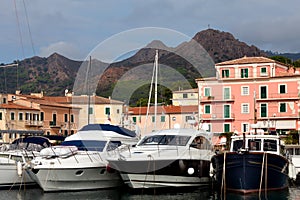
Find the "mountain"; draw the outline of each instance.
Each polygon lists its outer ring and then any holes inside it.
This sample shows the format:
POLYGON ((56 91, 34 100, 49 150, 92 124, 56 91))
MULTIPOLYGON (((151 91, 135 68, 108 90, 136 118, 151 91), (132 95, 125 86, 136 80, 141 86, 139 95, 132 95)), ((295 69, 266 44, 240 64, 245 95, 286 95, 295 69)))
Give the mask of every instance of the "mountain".
MULTIPOLYGON (((159 48, 159 63, 168 66, 181 73, 190 83, 192 87, 196 87, 195 82, 195 78, 214 76, 215 72, 214 63, 216 63, 238 58, 245 56, 267 56, 264 52, 252 45, 250 46, 243 42, 238 41, 233 35, 229 33, 211 29, 207 29, 198 33, 189 41, 180 44, 175 48, 168 47, 160 41, 155 40, 150 43, 144 48, 140 49, 136 54, 131 57, 119 62, 111 64, 108 69, 101 78, 98 85, 97 93, 106 96, 111 93, 112 90, 111 85, 115 85, 120 79, 124 73, 138 66, 149 64, 154 62, 155 50, 159 48), (204 49, 199 48, 196 44, 200 44, 204 49), (204 58, 209 55, 211 58, 204 58), (200 53, 204 56, 199 57, 200 53), (194 64, 190 62, 194 60, 194 64)), ((139 73, 135 72, 136 77, 143 77, 145 74, 144 70, 139 73)), ((181 85, 174 85, 174 87, 182 87, 181 85)), ((176 79, 168 77, 170 80, 176 79)))
MULTIPOLYGON (((75 81, 75 88, 78 93, 85 94, 89 91, 95 91, 99 95, 108 97, 111 96, 112 92, 117 84, 121 84, 124 88, 133 86, 140 87, 144 90, 145 84, 149 84, 149 74, 152 75, 152 70, 145 70, 153 67, 154 58, 156 49, 159 49, 159 61, 160 65, 165 66, 165 70, 169 70, 167 76, 162 81, 166 86, 175 89, 183 86, 178 83, 179 78, 187 80, 192 87, 195 87, 195 78, 215 76, 214 63, 239 58, 245 56, 267 56, 266 52, 262 51, 253 45, 249 45, 236 39, 231 33, 211 29, 207 29, 199 32, 189 41, 184 42, 175 47, 168 47, 160 41, 156 40, 153 41, 130 57, 109 65, 97 60, 92 60, 92 69, 88 68, 88 62, 78 61, 71 60, 61 55, 55 53, 46 58, 39 57, 35 56, 18 62, 18 68, 14 67, 0 68, 0 92, 5 93, 5 92, 14 93, 16 89, 21 89, 23 93, 38 92, 43 91, 47 95, 64 95, 65 89, 72 89, 75 81), (93 84, 92 88, 88 88, 83 84, 88 83, 99 83, 93 84), (87 71, 89 77, 87 80, 87 71), (136 83, 140 80, 139 85, 136 83)), ((139 99, 141 94, 148 95, 145 91, 142 92, 130 91, 135 93, 137 99, 139 99)), ((122 96, 120 100, 124 100, 122 96)))
POLYGON ((55 95, 63 95, 66 88, 72 88, 74 81, 74 77, 76 77, 77 72, 82 62, 80 61, 74 61, 56 53, 54 53, 47 58, 43 58, 37 56, 23 60, 18 62, 18 67, 13 67, 1 68, 2 73, 0 73, 0 91, 3 93, 14 93, 18 89, 24 93, 37 92, 44 91, 48 96, 55 95))
POLYGON ((276 51, 276 53, 269 51, 267 51, 265 52, 268 57, 277 56, 281 56, 291 59, 293 61, 299 60, 300 58, 300 53, 277 53, 276 51))
POLYGON ((231 33, 221 31, 212 29, 208 29, 197 33, 193 38, 196 41, 203 46, 216 63, 217 63, 229 60, 234 59, 240 58, 244 56, 266 56, 266 54, 255 46, 253 45, 250 46, 245 43, 240 41, 234 37, 231 33))

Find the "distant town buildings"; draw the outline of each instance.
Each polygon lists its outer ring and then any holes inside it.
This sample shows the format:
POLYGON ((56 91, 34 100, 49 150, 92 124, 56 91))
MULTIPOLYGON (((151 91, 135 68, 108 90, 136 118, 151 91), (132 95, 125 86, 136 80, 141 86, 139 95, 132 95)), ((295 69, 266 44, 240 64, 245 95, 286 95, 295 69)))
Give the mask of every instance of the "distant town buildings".
POLYGON ((14 94, 0 94, 1 101, 0 106, 0 141, 8 143, 19 137, 22 135, 56 135, 67 136, 75 133, 83 126, 89 123, 105 123, 122 124, 123 103, 109 98, 105 98, 97 96, 74 96, 70 95, 59 97, 44 96, 43 93, 37 93, 29 95, 24 95, 17 92, 14 94))
POLYGON ((138 126, 142 135, 149 133, 156 130, 173 128, 177 126, 184 128, 205 128, 209 131, 216 133, 234 132, 239 133, 257 133, 255 131, 284 134, 293 131, 300 131, 300 69, 263 57, 245 57, 215 64, 216 77, 202 78, 195 79, 199 88, 195 89, 173 91, 172 105, 158 106, 156 118, 154 114, 154 107, 137 107, 131 108, 126 106, 123 102, 94 95, 89 96, 85 95, 77 96, 67 92, 65 96, 45 96, 41 93, 24 95, 19 92, 15 94, 0 94, 0 142, 10 142, 20 135, 29 134, 61 135, 65 136, 76 133, 80 128, 89 123, 109 123, 122 126, 133 130, 138 126))

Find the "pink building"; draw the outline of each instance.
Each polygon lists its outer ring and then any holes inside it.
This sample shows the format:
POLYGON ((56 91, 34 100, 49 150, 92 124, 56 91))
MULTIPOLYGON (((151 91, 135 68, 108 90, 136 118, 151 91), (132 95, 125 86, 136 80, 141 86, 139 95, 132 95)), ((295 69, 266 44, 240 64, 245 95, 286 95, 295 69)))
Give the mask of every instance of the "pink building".
POLYGON ((199 118, 201 123, 208 123, 211 132, 240 132, 250 133, 256 127, 266 132, 275 130, 279 133, 285 133, 290 130, 300 130, 300 69, 263 57, 244 57, 239 59, 219 63, 215 65, 216 71, 216 77, 195 79, 198 85, 199 103, 199 118))

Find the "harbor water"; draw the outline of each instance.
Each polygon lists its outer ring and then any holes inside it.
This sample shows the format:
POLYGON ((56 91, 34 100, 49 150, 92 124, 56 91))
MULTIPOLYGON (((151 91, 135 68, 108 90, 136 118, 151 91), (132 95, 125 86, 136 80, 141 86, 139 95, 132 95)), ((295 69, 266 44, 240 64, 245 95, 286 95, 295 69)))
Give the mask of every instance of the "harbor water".
POLYGON ((191 200, 195 199, 200 200, 226 200, 224 199, 233 200, 253 200, 258 199, 267 200, 300 200, 300 186, 293 186, 285 190, 277 191, 261 192, 261 194, 256 193, 244 195, 233 193, 227 192, 225 196, 209 188, 194 188, 193 190, 185 191, 163 191, 165 190, 158 191, 154 190, 150 191, 149 190, 145 191, 141 190, 137 191, 129 191, 126 189, 119 189, 97 190, 91 191, 61 192, 57 192, 45 193, 39 188, 29 188, 0 190, 0 199, 7 200, 51 200, 55 199, 60 200, 79 200, 83 199, 88 200, 94 200, 98 199, 105 200, 149 200, 147 199, 171 200, 186 199, 191 200))

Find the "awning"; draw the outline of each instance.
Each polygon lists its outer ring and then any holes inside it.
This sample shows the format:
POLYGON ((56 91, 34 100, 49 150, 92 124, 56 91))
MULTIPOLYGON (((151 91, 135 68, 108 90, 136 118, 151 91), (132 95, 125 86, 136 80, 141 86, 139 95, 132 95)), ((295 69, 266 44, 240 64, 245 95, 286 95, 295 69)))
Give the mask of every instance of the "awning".
POLYGON ((42 130, 0 130, 0 133, 16 134, 25 135, 43 135, 44 133, 44 131, 42 130))
POLYGON ((296 129, 296 120, 279 120, 281 121, 277 121, 276 124, 276 129, 296 129))

